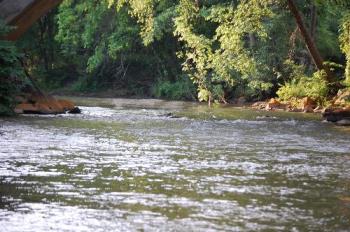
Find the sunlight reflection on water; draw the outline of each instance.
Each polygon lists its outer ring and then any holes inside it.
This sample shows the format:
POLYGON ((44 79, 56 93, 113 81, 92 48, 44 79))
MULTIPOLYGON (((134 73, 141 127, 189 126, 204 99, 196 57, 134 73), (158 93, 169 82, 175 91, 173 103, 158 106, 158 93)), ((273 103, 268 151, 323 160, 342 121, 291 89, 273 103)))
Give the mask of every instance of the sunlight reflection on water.
MULTIPOLYGON (((0 231, 225 231, 253 231, 266 230, 307 231, 346 231, 350 226, 350 205, 339 198, 349 196, 350 184, 350 134, 341 132, 331 126, 314 121, 278 117, 270 118, 246 116, 247 112, 234 110, 230 113, 240 119, 222 118, 216 119, 189 117, 172 118, 167 115, 169 109, 163 101, 161 107, 151 104, 152 108, 139 106, 132 108, 130 101, 114 108, 92 107, 82 107, 84 113, 80 115, 46 116, 27 116, 14 119, 1 119, 0 154, 0 231)), ((177 102, 174 109, 181 114, 182 103, 177 102)))

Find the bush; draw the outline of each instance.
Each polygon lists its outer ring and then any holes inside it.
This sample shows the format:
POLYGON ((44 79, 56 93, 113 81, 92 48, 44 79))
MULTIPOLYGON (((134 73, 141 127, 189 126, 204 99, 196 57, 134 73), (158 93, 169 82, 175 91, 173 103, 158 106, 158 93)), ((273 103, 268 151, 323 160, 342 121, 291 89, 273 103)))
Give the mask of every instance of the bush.
POLYGON ((328 94, 328 87, 324 77, 326 75, 324 71, 319 71, 314 73, 312 77, 304 76, 293 77, 291 81, 287 82, 282 86, 280 88, 277 92, 277 94, 281 100, 285 100, 299 99, 305 97, 309 97, 315 100, 320 104, 324 103, 328 94))
POLYGON ((154 97, 175 100, 193 100, 195 99, 194 94, 195 96, 196 90, 193 84, 192 83, 187 77, 183 77, 183 78, 174 82, 173 82, 166 80, 158 80, 154 87, 152 89, 152 94, 154 97))
MULTIPOLYGON (((99 85, 98 80, 99 79, 92 76, 79 76, 77 79, 77 80, 70 84, 68 89, 73 92, 79 92, 83 93, 90 92, 97 92, 101 88, 99 85)), ((64 84, 60 85, 63 86, 64 86, 64 84)))
MULTIPOLYGON (((12 115, 16 103, 15 101, 15 97, 18 93, 20 88, 20 83, 19 78, 23 76, 22 68, 19 64, 18 59, 19 55, 13 43, 5 40, 0 40, 0 115, 12 115)), ((0 38, 6 35, 10 29, 4 22, 0 21, 0 38)))

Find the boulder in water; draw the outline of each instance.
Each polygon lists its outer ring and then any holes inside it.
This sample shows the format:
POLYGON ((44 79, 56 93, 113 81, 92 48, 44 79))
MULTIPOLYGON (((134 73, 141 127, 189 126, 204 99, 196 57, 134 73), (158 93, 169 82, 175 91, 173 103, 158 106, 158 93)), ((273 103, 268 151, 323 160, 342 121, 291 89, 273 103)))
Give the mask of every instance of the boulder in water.
POLYGON ((22 102, 16 106, 15 111, 16 113, 21 114, 31 113, 32 114, 60 114, 65 113, 69 111, 78 112, 73 102, 66 100, 61 99, 57 100, 53 96, 34 93, 32 93, 22 100, 22 102))
POLYGON ((74 105, 74 103, 68 100, 64 99, 59 99, 57 100, 58 102, 64 110, 65 111, 72 111, 76 109, 74 108, 78 108, 74 105))
POLYGON ((78 107, 75 107, 67 112, 70 114, 81 114, 82 110, 78 107))
POLYGON ((22 114, 29 113, 38 112, 39 110, 34 104, 26 103, 22 103, 18 105, 17 105, 14 111, 16 111, 14 112, 18 114, 22 114))
POLYGON ((330 108, 326 108, 322 114, 323 118, 327 121, 332 122, 339 122, 344 125, 346 121, 349 121, 350 119, 350 108, 338 108, 328 107, 330 108))
POLYGON ((337 125, 342 126, 350 126, 350 118, 348 119, 343 119, 339 121, 336 122, 337 125))

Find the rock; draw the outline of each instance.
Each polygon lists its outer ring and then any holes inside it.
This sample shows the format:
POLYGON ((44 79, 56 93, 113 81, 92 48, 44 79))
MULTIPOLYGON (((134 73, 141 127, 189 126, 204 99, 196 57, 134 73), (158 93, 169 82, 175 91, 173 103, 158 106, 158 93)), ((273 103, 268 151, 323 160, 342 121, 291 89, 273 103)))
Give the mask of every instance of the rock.
POLYGON ((350 203, 350 196, 343 196, 341 197, 337 197, 342 201, 348 203, 350 203))
POLYGON ((350 108, 338 108, 328 107, 330 108, 326 108, 322 114, 323 118, 328 121, 331 122, 337 122, 343 120, 350 120, 350 108))
POLYGON ((39 111, 38 107, 36 105, 28 103, 22 103, 17 105, 14 111, 19 113, 35 113, 39 111))
POLYGON ((19 114, 51 114, 56 113, 45 103, 33 103, 35 104, 27 103, 22 103, 18 105, 17 105, 15 109, 15 112, 19 114))
POLYGON ((279 105, 281 104, 277 99, 273 98, 271 98, 268 103, 268 104, 279 105))
POLYGON ((307 106, 303 107, 303 113, 313 113, 314 111, 314 107, 310 105, 305 105, 307 106))
POLYGON ((323 112, 323 108, 321 106, 317 106, 313 111, 315 113, 322 113, 323 112))
POLYGON ((64 109, 54 101, 43 101, 36 103, 38 106, 40 110, 40 113, 45 114, 58 114, 65 113, 64 109))
POLYGON ((350 126, 350 118, 348 119, 343 119, 336 122, 335 121, 336 125, 345 126, 350 126))
POLYGON ((259 102, 255 102, 252 106, 252 108, 259 109, 265 109, 267 104, 266 102, 261 101, 259 102))
POLYGON ((172 117, 173 115, 173 113, 167 113, 161 116, 168 117, 172 117))
POLYGON ((286 107, 286 105, 285 104, 281 104, 277 99, 273 98, 271 99, 270 99, 265 108, 265 109, 269 111, 269 110, 280 109, 285 109, 286 107))
POLYGON ((285 110, 288 112, 302 112, 302 110, 298 108, 294 107, 289 107, 285 110))
POLYGON ((23 109, 19 108, 18 107, 17 105, 16 108, 14 110, 15 114, 24 114, 24 113, 23 109))
POLYGON ((52 107, 48 102, 39 102, 34 105, 38 108, 38 113, 41 114, 56 114, 61 113, 61 111, 57 111, 54 109, 52 107))
MULTIPOLYGON (((44 95, 36 93, 31 93, 33 94, 28 95, 24 104, 29 104, 33 106, 34 107, 30 110, 26 110, 24 108, 24 113, 26 113, 30 111, 30 113, 42 114, 54 114, 65 113, 64 109, 55 98, 49 95, 44 95)), ((18 105, 20 106, 16 108, 20 108, 22 106, 18 105)))
POLYGON ((40 106, 43 111, 42 113, 47 114, 56 114, 65 113, 65 110, 55 98, 51 96, 44 96, 36 101, 36 103, 40 106))
POLYGON ((174 118, 174 119, 178 118, 182 118, 178 116, 173 114, 174 113, 169 112, 171 113, 167 113, 163 115, 162 116, 170 118, 174 118))
POLYGON ((22 99, 21 98, 22 103, 17 105, 15 109, 15 112, 19 114, 27 113, 42 114, 57 114, 66 113, 67 111, 78 112, 80 113, 82 111, 79 109, 74 109, 76 108, 73 102, 66 100, 63 99, 57 100, 53 97, 49 95, 44 95, 36 93, 31 93, 26 96, 26 98, 22 99))
POLYGON ((313 110, 317 107, 317 103, 314 100, 309 97, 306 97, 302 99, 302 109, 304 113, 310 113, 315 111, 313 110))
POLYGON ((345 105, 350 104, 350 90, 342 91, 340 90, 337 95, 333 100, 333 104, 338 106, 342 106, 345 105))
POLYGON ((82 110, 80 108, 76 107, 75 107, 67 112, 70 114, 81 114, 82 110))
POLYGON ((68 100, 64 99, 58 99, 57 101, 61 107, 62 107, 64 111, 71 111, 76 110, 74 109, 78 107, 75 107, 74 103, 68 100))
POLYGON ((277 119, 277 117, 266 115, 262 115, 264 116, 257 116, 256 119, 277 119))

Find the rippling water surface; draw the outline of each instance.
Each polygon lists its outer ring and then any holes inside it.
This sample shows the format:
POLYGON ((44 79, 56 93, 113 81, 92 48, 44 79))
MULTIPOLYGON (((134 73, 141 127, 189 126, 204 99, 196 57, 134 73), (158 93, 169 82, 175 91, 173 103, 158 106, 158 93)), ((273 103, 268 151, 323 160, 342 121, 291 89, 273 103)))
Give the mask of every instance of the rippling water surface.
POLYGON ((23 116, 12 119, 0 118, 0 231, 221 231, 350 231, 350 130, 323 123, 315 116, 287 114, 271 114, 231 108, 213 108, 189 103, 149 100, 97 99, 77 100, 84 106, 82 115, 44 116, 23 116))

